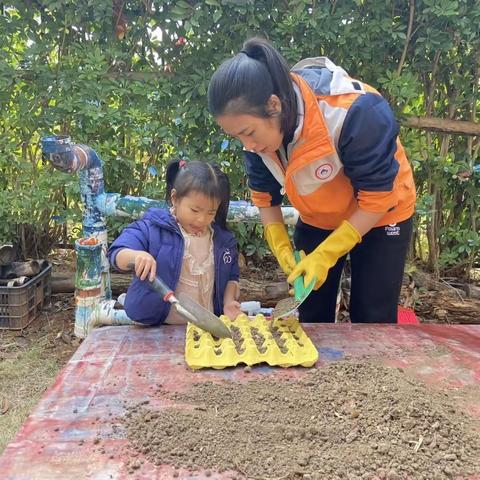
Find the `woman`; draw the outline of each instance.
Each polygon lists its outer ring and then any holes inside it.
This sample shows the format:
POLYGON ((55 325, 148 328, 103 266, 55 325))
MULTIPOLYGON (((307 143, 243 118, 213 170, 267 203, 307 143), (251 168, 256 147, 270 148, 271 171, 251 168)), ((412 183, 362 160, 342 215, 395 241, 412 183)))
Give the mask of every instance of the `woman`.
POLYGON ((350 252, 352 273, 350 316, 352 322, 396 323, 398 302, 409 241, 411 236, 415 199, 415 191, 412 172, 398 136, 399 129, 389 106, 376 90, 360 81, 350 78, 345 71, 324 57, 301 60, 290 72, 285 60, 276 49, 263 39, 253 38, 246 42, 239 53, 222 64, 212 77, 208 90, 209 109, 222 129, 228 134, 239 139, 245 147, 245 161, 253 201, 259 208, 268 244, 291 283, 304 273, 306 286, 315 278, 315 290, 300 307, 300 320, 308 322, 331 322, 335 320, 336 298, 346 254, 350 252), (294 233, 295 247, 307 254, 296 266, 280 207, 284 192, 301 216, 294 233))

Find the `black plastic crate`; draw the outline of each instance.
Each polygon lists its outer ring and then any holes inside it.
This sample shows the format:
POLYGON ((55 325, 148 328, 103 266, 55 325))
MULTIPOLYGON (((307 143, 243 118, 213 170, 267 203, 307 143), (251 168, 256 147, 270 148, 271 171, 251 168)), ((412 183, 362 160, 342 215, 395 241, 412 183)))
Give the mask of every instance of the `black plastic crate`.
POLYGON ((51 293, 51 264, 22 286, 14 287, 6 287, 0 286, 0 329, 7 329, 20 330, 26 327, 39 315, 43 308, 49 301, 51 293))

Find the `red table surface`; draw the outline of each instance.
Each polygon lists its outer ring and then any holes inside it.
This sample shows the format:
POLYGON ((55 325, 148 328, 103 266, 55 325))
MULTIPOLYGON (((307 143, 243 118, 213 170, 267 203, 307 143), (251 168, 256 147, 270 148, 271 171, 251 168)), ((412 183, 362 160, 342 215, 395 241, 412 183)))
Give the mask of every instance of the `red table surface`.
MULTIPOLYGON (((0 458, 0 476, 1 480, 132 479, 162 479, 173 478, 174 469, 167 465, 157 467, 146 460, 133 475, 128 473, 128 464, 132 459, 122 423, 127 405, 149 400, 152 408, 161 408, 169 401, 154 392, 160 384, 166 391, 183 391, 193 383, 226 379, 243 382, 260 376, 301 377, 307 369, 299 368, 283 369, 257 365, 249 374, 241 367, 218 370, 189 371, 184 360, 184 326, 163 326, 159 328, 106 327, 93 331, 82 344, 45 394, 0 458)), ((395 325, 305 324, 304 327, 319 351, 318 369, 327 362, 345 358, 379 357, 385 365, 399 366, 429 384, 460 390, 467 386, 480 386, 480 325, 395 325)), ((471 415, 480 419, 480 398, 472 395, 462 407, 471 415)), ((203 473, 192 473, 180 468, 177 473, 181 479, 202 479, 208 477, 203 473)), ((231 478, 227 473, 215 474, 213 478, 231 478)))

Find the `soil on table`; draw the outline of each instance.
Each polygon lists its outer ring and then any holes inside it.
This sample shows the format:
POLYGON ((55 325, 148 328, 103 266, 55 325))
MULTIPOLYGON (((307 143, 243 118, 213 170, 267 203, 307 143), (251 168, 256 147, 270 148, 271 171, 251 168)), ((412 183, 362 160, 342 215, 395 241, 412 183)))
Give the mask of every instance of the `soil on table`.
POLYGON ((295 299, 295 297, 289 297, 279 301, 274 308, 272 316, 275 318, 280 318, 285 316, 290 313, 296 309, 300 302, 295 299))
POLYGON ((127 434, 134 449, 142 453, 154 464, 168 464, 193 470, 206 469, 213 471, 236 470, 239 478, 312 479, 417 479, 436 479, 465 478, 474 473, 480 473, 480 423, 461 411, 461 407, 453 399, 454 392, 435 390, 410 377, 400 369, 355 361, 343 361, 308 371, 302 379, 255 379, 243 384, 229 381, 198 383, 185 393, 160 393, 182 405, 159 410, 143 405, 131 407, 126 417, 127 434))
MULTIPOLYGON (((285 344, 286 343, 284 339, 282 337, 282 333, 277 327, 277 326, 270 325, 270 331, 272 335, 273 338, 277 344, 280 351, 284 354, 288 352, 288 350, 285 344)), ((294 335, 295 340, 296 340, 300 339, 295 335, 294 335)), ((299 344, 299 346, 304 346, 301 344, 299 344)), ((290 333, 294 333, 294 331, 292 332, 290 333)))
POLYGON ((231 333, 233 342, 234 342, 235 348, 238 354, 242 354, 246 351, 243 345, 244 343, 244 339, 241 332, 239 328, 233 325, 230 328, 231 333))

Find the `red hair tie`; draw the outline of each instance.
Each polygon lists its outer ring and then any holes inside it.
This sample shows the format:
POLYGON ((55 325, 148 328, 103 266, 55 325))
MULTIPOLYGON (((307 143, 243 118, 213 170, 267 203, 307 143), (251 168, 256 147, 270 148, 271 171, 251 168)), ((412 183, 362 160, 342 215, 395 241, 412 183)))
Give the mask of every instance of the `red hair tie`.
POLYGON ((185 167, 186 165, 186 161, 184 160, 180 160, 179 163, 179 167, 180 169, 185 167))

